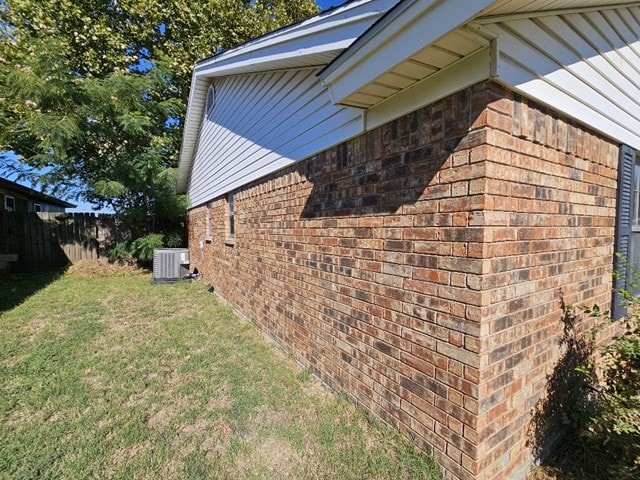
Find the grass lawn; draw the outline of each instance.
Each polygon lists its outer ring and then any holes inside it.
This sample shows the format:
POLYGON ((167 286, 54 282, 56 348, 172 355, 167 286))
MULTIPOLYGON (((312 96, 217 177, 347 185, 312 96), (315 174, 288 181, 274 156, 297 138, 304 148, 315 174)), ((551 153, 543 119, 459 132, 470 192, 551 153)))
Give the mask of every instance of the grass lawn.
POLYGON ((0 276, 0 479, 77 479, 100 478, 145 479, 439 479, 438 468, 395 433, 323 386, 271 343, 252 325, 238 318, 200 283, 152 286, 149 275, 114 272, 107 276, 72 271, 64 275, 0 276))

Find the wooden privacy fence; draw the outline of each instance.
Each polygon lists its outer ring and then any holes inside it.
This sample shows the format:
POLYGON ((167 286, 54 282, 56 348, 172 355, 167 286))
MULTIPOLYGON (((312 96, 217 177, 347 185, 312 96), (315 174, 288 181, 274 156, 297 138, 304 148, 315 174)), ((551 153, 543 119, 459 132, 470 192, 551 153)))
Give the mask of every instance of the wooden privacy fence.
POLYGON ((104 255, 105 248, 121 240, 125 234, 115 215, 86 213, 53 213, 49 212, 27 213, 10 213, 0 212, 0 254, 11 255, 14 260, 17 254, 17 260, 11 262, 11 271, 18 272, 38 271, 56 268, 85 259, 96 260, 104 255))

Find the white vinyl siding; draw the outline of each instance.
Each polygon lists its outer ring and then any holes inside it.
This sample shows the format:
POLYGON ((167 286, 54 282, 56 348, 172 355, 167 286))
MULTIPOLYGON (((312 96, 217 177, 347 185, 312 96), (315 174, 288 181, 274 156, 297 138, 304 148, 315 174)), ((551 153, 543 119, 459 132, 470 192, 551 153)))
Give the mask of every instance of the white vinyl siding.
POLYGON ((208 85, 212 81, 219 82, 228 77, 302 68, 313 68, 326 65, 334 59, 388 10, 397 3, 397 0, 353 0, 309 19, 275 31, 198 63, 194 70, 188 107, 185 118, 184 132, 179 164, 179 175, 177 183, 177 192, 182 193, 188 190, 196 150, 202 122, 208 85))
POLYGON ((203 122, 191 175, 188 192, 192 206, 196 206, 245 184, 330 147, 362 132, 363 128, 362 114, 360 110, 332 104, 328 91, 321 86, 316 76, 318 68, 226 77, 214 80, 215 90, 215 106, 210 114, 203 122))
POLYGON ((640 7, 614 9, 513 20, 483 25, 497 36, 499 48, 499 79, 523 94, 568 115, 618 141, 640 149, 640 7))

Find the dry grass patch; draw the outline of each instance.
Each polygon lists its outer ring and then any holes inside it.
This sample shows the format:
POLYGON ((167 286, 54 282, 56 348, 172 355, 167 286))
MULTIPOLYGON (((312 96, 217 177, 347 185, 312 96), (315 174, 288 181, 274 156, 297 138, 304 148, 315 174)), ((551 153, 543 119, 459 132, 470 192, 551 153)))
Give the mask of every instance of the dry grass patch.
POLYGON ((264 438, 255 438, 248 442, 249 450, 244 456, 239 459, 237 473, 239 478, 253 477, 264 478, 298 479, 304 470, 304 460, 300 453, 294 447, 291 442, 283 438, 275 436, 264 438))
POLYGON ((66 274, 70 276, 75 276, 95 278, 106 278, 115 276, 132 275, 147 275, 149 271, 135 266, 115 263, 111 263, 101 260, 80 260, 73 264, 67 269, 66 274))

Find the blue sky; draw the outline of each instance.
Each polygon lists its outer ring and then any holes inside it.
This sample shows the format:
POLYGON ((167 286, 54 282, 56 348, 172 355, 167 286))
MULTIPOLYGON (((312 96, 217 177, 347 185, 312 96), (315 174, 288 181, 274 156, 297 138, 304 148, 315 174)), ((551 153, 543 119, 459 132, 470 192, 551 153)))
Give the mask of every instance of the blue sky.
POLYGON ((316 4, 323 10, 328 8, 332 6, 337 6, 343 4, 347 0, 316 0, 316 4))

